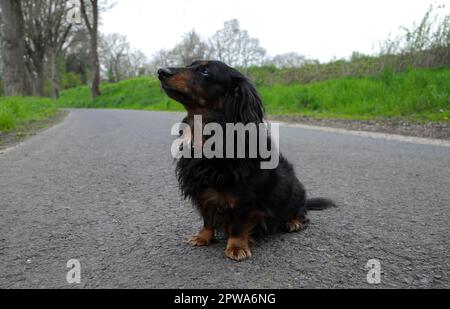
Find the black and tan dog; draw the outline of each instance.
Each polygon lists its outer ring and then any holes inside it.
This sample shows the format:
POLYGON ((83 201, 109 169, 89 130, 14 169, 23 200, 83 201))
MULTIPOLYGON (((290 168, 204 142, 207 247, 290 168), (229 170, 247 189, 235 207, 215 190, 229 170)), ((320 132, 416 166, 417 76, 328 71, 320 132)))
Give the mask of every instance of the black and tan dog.
MULTIPOLYGON (((325 199, 307 199, 305 189, 296 176, 293 168, 287 160, 281 156, 277 169, 265 170, 260 168, 260 159, 213 159, 199 158, 195 159, 183 158, 178 161, 177 174, 181 188, 186 198, 191 199, 204 219, 204 227, 197 235, 190 238, 189 243, 195 246, 208 246, 214 239, 216 230, 225 230, 229 235, 226 253, 227 257, 239 261, 252 257, 249 245, 252 235, 262 232, 269 233, 277 231, 295 232, 303 230, 308 225, 307 210, 321 210, 336 206, 332 201, 325 199)), ((185 68, 165 68, 157 71, 162 87, 169 97, 183 104, 188 113, 185 122, 193 126, 194 116, 201 115, 205 123, 214 122, 222 125, 241 123, 245 125, 251 123, 260 124, 264 122, 264 110, 261 99, 254 86, 248 79, 236 70, 218 61, 198 61, 185 68)))

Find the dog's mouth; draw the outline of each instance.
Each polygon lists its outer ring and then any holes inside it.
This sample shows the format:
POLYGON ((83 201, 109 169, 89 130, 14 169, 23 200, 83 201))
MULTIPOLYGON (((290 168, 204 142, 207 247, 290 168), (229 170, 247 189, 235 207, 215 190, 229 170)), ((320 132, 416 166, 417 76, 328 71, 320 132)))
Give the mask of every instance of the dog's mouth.
POLYGON ((178 91, 174 88, 167 85, 163 82, 161 84, 161 88, 166 92, 176 92, 178 91))
POLYGON ((170 96, 174 95, 179 96, 185 95, 181 92, 181 91, 177 89, 166 84, 162 83, 161 87, 166 94, 170 96))
POLYGON ((186 105, 189 100, 190 102, 190 100, 189 96, 177 89, 168 85, 163 82, 162 81, 161 86, 162 90, 172 99, 183 105, 186 105))

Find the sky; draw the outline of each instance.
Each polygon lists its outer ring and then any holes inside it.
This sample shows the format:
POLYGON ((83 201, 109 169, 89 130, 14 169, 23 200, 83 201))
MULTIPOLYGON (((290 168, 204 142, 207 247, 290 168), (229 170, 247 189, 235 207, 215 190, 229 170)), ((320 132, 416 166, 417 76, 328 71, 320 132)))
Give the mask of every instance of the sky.
MULTIPOLYGON (((180 41, 183 34, 194 29, 205 39, 223 27, 223 22, 236 18, 240 20, 242 29, 248 30, 250 35, 259 39, 261 44, 267 51, 269 56, 290 52, 295 52, 325 62, 335 57, 340 58, 348 57, 355 51, 371 54, 378 49, 380 41, 399 33, 400 26, 411 26, 414 21, 420 21, 431 4, 444 4, 446 0, 280 0, 115 0, 117 4, 113 9, 103 14, 101 32, 106 33, 118 33, 126 35, 132 47, 141 50, 150 58, 159 49, 171 49, 180 41)), ((450 12, 450 4, 444 9, 450 12)))

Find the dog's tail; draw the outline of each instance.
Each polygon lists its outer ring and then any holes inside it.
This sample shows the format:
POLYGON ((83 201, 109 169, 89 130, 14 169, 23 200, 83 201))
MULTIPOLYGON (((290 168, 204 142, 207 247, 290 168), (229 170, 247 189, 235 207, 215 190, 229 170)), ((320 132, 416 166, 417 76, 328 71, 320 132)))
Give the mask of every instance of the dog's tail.
POLYGON ((311 199, 307 200, 306 205, 307 210, 312 211, 320 211, 332 208, 337 208, 337 205, 332 201, 328 199, 322 198, 313 198, 315 199, 311 199))

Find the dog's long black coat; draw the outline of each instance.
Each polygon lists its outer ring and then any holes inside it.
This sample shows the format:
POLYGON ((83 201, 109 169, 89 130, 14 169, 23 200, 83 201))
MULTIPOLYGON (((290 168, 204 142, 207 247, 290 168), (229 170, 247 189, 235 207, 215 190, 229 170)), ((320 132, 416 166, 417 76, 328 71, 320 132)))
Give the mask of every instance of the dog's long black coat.
POLYGON ((231 160, 181 159, 178 163, 177 172, 181 188, 186 197, 190 197, 199 209, 205 221, 217 229, 233 228, 233 234, 239 234, 246 226, 248 220, 259 219, 258 225, 259 231, 269 232, 288 223, 292 215, 297 215, 303 219, 306 225, 307 202, 305 189, 295 176, 292 166, 283 158, 276 170, 261 170, 258 161, 247 161, 231 160), (202 194, 205 188, 216 188, 239 198, 238 202, 232 210, 225 204, 210 205, 202 200, 202 194))
MULTIPOLYGON (((209 229, 223 229, 229 233, 231 237, 237 238, 244 234, 259 232, 272 232, 281 228, 293 231, 292 223, 296 222, 298 230, 307 226, 307 210, 320 210, 334 206, 333 202, 326 199, 318 199, 308 200, 304 187, 297 178, 292 165, 281 155, 279 166, 273 170, 261 170, 261 159, 193 159, 183 158, 179 160, 176 169, 181 189, 186 198, 190 198, 198 209, 209 229)), ((163 87, 170 97, 184 104, 188 112, 185 122, 191 124, 194 115, 201 114, 205 123, 213 122, 222 124, 225 131, 225 123, 260 124, 264 122, 264 110, 260 97, 252 83, 240 73, 220 62, 210 61, 208 62, 197 62, 186 68, 160 70, 159 74, 163 87)))

